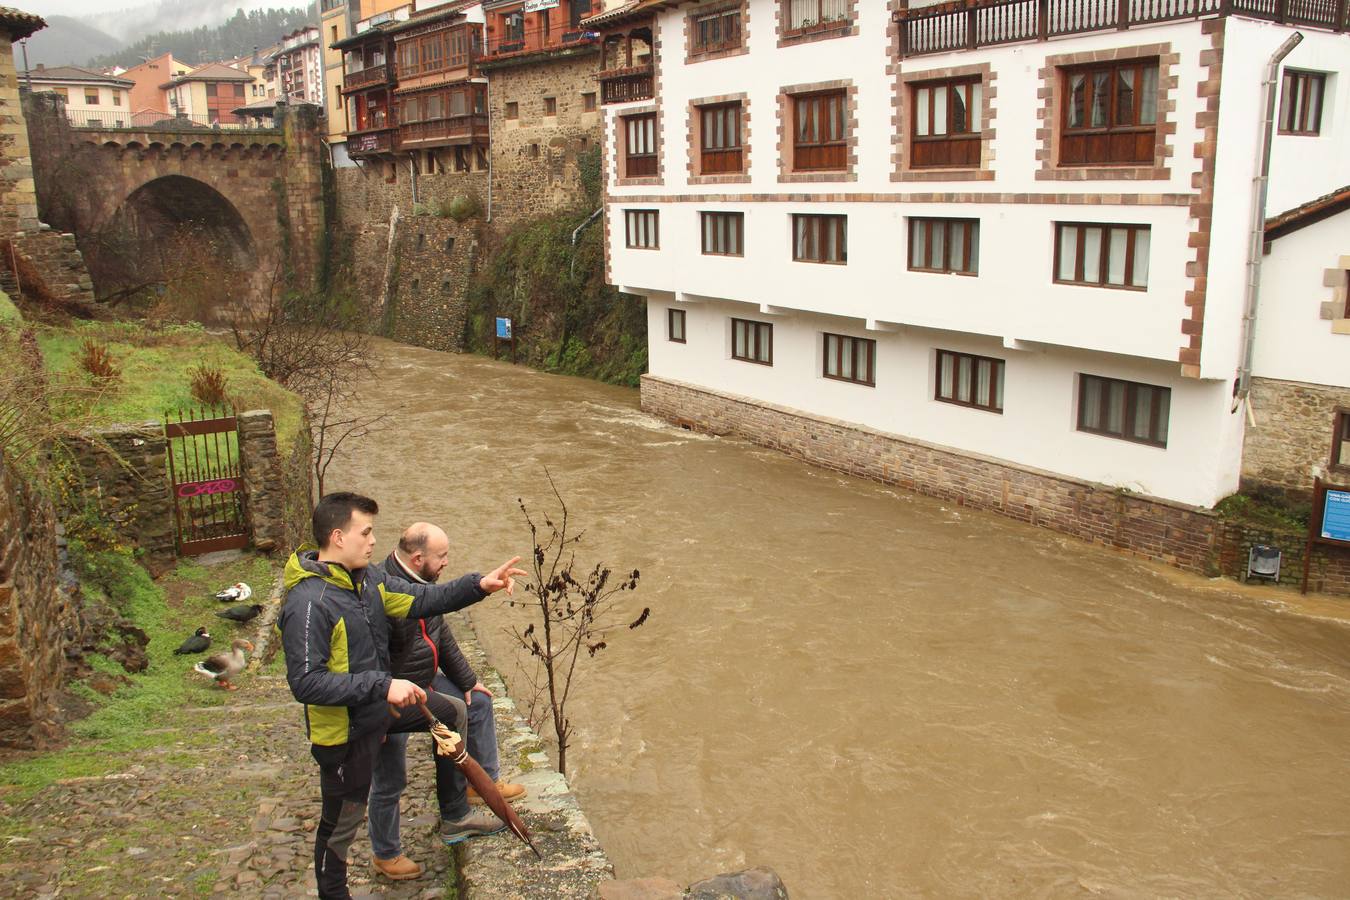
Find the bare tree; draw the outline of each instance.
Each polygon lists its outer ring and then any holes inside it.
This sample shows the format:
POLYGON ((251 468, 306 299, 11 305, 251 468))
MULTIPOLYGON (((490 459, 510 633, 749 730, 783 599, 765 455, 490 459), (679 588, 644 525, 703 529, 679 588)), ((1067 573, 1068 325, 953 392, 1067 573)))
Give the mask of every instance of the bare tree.
POLYGON ((630 623, 619 619, 622 594, 636 590, 640 575, 637 569, 615 576, 611 568, 599 562, 578 576, 576 549, 585 532, 570 533, 570 514, 549 472, 544 470, 561 513, 558 521, 544 514, 542 528, 537 524, 522 500, 517 500, 531 533, 533 580, 524 586, 529 599, 511 603, 532 608, 535 618, 523 629, 516 627, 509 630, 521 649, 537 662, 533 677, 525 676, 535 698, 546 697, 546 713, 551 720, 558 747, 558 770, 566 774, 567 754, 575 730, 567 712, 578 664, 607 648, 615 629, 636 629, 646 622, 651 611, 645 607, 630 623))
POLYGON ((325 477, 329 466, 345 442, 363 438, 382 428, 390 417, 391 413, 357 414, 345 412, 354 397, 353 393, 343 389, 342 372, 330 371, 322 384, 303 397, 309 417, 313 447, 312 466, 319 497, 325 494, 325 477))

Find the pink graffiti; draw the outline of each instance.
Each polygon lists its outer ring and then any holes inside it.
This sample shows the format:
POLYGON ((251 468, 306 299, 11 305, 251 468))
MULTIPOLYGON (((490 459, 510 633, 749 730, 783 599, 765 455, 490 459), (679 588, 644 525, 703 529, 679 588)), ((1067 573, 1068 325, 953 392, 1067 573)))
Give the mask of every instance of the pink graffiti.
POLYGON ((210 481, 194 482, 179 484, 177 488, 177 496, 183 498, 232 492, 238 489, 237 481, 229 478, 210 481))

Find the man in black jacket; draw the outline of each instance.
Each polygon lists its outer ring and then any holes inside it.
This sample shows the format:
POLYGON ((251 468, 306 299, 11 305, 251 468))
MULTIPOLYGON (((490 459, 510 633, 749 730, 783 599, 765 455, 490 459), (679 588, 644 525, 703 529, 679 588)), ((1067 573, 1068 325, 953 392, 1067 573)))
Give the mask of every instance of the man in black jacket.
POLYGON ((372 499, 345 492, 323 496, 311 516, 317 550, 301 547, 284 567, 286 594, 278 621, 286 659, 288 685, 303 706, 312 755, 320 766, 321 812, 315 840, 316 879, 320 898, 348 898, 346 854, 365 813, 374 758, 387 731, 425 730, 429 724, 416 705, 424 702, 436 717, 452 723, 462 716, 463 702, 392 676, 388 648, 389 618, 426 617, 464 608, 503 588, 512 592, 514 576, 526 574, 513 566, 518 557, 483 576, 473 573, 441 586, 409 582, 369 565, 375 542, 373 528, 378 506, 372 499))
MULTIPOLYGON (((524 786, 499 782, 499 762, 491 694, 469 666, 442 615, 416 619, 410 618, 394 623, 390 634, 390 655, 395 677, 406 679, 427 690, 464 696, 467 706, 467 751, 496 783, 504 798, 510 801, 525 796, 524 786)), ((375 869, 393 881, 417 878, 423 869, 400 852, 399 801, 406 784, 406 751, 408 734, 390 734, 380 749, 373 772, 368 822, 375 869)), ((442 840, 447 844, 501 831, 505 824, 487 809, 470 807, 466 781, 452 761, 433 752, 442 840)), ((420 521, 409 526, 381 567, 385 573, 413 583, 434 584, 449 562, 449 538, 440 527, 420 521)))

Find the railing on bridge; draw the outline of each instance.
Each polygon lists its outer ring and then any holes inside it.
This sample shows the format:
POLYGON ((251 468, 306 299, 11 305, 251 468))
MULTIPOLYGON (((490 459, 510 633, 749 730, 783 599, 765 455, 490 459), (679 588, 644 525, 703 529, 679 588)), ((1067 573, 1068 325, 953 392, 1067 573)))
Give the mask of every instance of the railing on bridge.
POLYGON ((914 9, 904 13, 901 22, 901 51, 903 56, 930 54, 1067 35, 1217 15, 1234 14, 1291 24, 1341 31, 1350 30, 1350 11, 1346 0, 994 0, 957 0, 931 7, 914 9))
POLYGON ((207 115, 177 115, 152 111, 143 111, 134 113, 67 111, 73 128, 104 131, 109 130, 161 131, 168 132, 198 131, 207 132, 225 130, 271 131, 278 130, 272 126, 262 126, 253 121, 225 122, 214 121, 207 115))

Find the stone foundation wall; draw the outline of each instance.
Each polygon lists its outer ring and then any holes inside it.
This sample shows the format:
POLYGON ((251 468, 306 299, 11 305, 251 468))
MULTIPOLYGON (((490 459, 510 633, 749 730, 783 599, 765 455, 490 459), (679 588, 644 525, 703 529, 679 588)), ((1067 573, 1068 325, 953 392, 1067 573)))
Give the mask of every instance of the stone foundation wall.
MULTIPOLYGON (((1219 567, 1223 575, 1240 579, 1246 572, 1250 547, 1256 544, 1273 546, 1282 552, 1279 584, 1296 588, 1301 586, 1307 535, 1306 529, 1255 524, 1239 521, 1224 521, 1219 534, 1219 567)), ((1313 545, 1309 572, 1309 591, 1339 596, 1350 596, 1350 550, 1322 545, 1313 545)))
POLYGON ((965 506, 987 510, 1201 574, 1217 575, 1218 517, 1211 512, 1035 470, 1021 468, 996 460, 903 438, 835 420, 813 418, 797 411, 646 374, 641 383, 641 406, 646 411, 695 430, 738 436, 823 467, 888 483, 965 506))
POLYGON ((286 488, 282 465, 279 456, 273 416, 269 409, 241 412, 238 417, 239 454, 247 501, 247 510, 250 539, 258 550, 270 551, 286 544, 286 488))
POLYGON ((289 455, 282 464, 283 494, 285 500, 284 517, 285 525, 283 551, 288 553, 303 543, 313 541, 311 519, 314 500, 312 473, 312 456, 313 448, 307 419, 302 419, 289 455))
POLYGON ((16 236, 11 243, 16 258, 0 260, 0 286, 17 299, 54 300, 64 302, 92 303, 94 299, 93 283, 74 235, 47 230, 42 230, 16 236))
POLYGON ((1244 491, 1262 490, 1302 501, 1310 499, 1315 476, 1340 483, 1350 482, 1350 474, 1328 472, 1337 409, 1350 410, 1350 388, 1329 386, 1262 378, 1253 378, 1251 398, 1257 426, 1247 428, 1244 442, 1241 484, 1244 491))
POLYGON ((0 746, 43 747, 55 737, 59 730, 53 719, 56 695, 62 684, 65 645, 63 626, 68 615, 65 594, 59 587, 56 517, 50 501, 32 489, 7 463, 0 459, 0 573, 0 746))
POLYGON ((583 93, 596 93, 597 47, 578 48, 575 54, 533 59, 524 64, 494 66, 491 71, 490 124, 492 139, 492 226, 502 229, 520 221, 582 204, 584 196, 578 176, 578 155, 599 145, 603 131, 599 106, 590 112, 584 109, 583 93), (546 115, 545 101, 550 98, 554 101, 555 115, 546 115), (517 118, 506 118, 507 104, 515 104, 517 118))
POLYGON ((138 425, 115 426, 70 443, 76 464, 83 477, 83 496, 71 499, 94 501, 123 542, 137 549, 139 560, 153 576, 158 576, 173 566, 176 558, 176 546, 173 504, 167 481, 167 443, 162 422, 148 422, 138 425))

